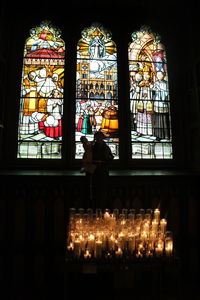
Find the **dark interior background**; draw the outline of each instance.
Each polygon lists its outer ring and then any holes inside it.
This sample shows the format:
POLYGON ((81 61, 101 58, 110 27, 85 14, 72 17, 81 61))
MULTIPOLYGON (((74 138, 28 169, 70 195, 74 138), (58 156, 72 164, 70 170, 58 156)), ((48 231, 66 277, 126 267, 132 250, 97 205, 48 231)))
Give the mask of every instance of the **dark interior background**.
POLYGON ((108 207, 146 208, 160 206, 162 215, 167 215, 169 227, 174 234, 176 256, 180 258, 181 270, 179 274, 181 281, 182 299, 190 299, 191 294, 198 290, 199 256, 199 217, 200 127, 200 58, 199 19, 196 7, 189 3, 179 4, 168 1, 160 3, 149 3, 141 0, 139 5, 136 1, 119 3, 103 1, 98 2, 87 1, 80 3, 61 2, 33 3, 0 3, 0 125, 0 206, 0 278, 7 295, 5 299, 48 299, 49 295, 53 295, 55 299, 69 299, 64 294, 65 242, 68 211, 70 207, 87 207, 87 197, 85 191, 85 176, 79 172, 80 162, 73 159, 74 148, 73 146, 76 63, 76 45, 81 36, 81 30, 95 22, 99 22, 111 31, 118 48, 118 72, 120 119, 120 161, 112 163, 107 193, 108 197, 108 207), (44 19, 48 19, 62 30, 62 37, 66 43, 66 58, 63 157, 62 161, 16 160, 18 112, 24 44, 31 28, 38 25, 44 19), (149 25, 153 31, 158 32, 161 36, 167 52, 172 111, 172 122, 174 146, 174 161, 132 161, 130 157, 128 101, 129 90, 127 60, 127 46, 131 39, 131 33, 145 24, 149 25))

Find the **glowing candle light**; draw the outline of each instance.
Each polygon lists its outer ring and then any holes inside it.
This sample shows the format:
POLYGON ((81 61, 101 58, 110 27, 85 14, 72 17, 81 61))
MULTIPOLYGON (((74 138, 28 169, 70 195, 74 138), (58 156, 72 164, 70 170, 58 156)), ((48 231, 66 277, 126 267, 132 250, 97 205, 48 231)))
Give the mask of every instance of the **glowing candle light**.
POLYGON ((91 258, 91 254, 89 250, 87 248, 84 254, 84 258, 86 259, 91 258))
POLYGON ((68 250, 73 250, 74 248, 73 243, 71 241, 70 243, 67 247, 68 250))
POLYGON ((128 217, 129 223, 132 227, 133 226, 135 221, 134 218, 134 214, 130 214, 132 213, 128 214, 128 217))
POLYGON ((157 207, 154 211, 154 219, 157 220, 158 223, 160 220, 160 211, 157 207))
POLYGON ((146 256, 148 257, 153 256, 154 246, 154 240, 152 239, 148 239, 146 249, 146 256))
POLYGON ((120 248, 124 250, 126 247, 126 238, 124 233, 122 232, 120 232, 118 236, 118 244, 120 248))
POLYGON ((137 250, 136 256, 137 258, 142 257, 143 257, 143 253, 142 250, 144 249, 139 247, 137 250))
POLYGON ((149 232, 150 226, 148 222, 146 222, 142 224, 141 231, 141 238, 146 240, 148 237, 149 236, 149 232))
POLYGON ((135 237, 133 236, 134 237, 129 237, 128 242, 128 249, 132 254, 135 250, 135 237))
POLYGON ((150 224, 151 220, 151 215, 146 213, 144 216, 144 220, 146 224, 147 223, 150 224))
POLYGON ((159 224, 157 220, 155 218, 152 222, 152 228, 151 228, 153 233, 154 231, 156 233, 158 230, 158 226, 159 224))
POLYGON ((157 239, 155 242, 155 250, 156 256, 159 256, 163 254, 164 246, 164 241, 160 239, 157 239))
POLYGON ((167 256, 168 256, 172 255, 173 251, 173 236, 171 231, 167 231, 166 233, 165 242, 165 252, 167 256))
POLYGON ((136 238, 136 252, 137 250, 136 255, 137 258, 142 257, 143 257, 144 247, 144 240, 140 238, 136 238))
POLYGON ((110 211, 107 207, 107 209, 105 209, 104 215, 104 219, 107 220, 110 218, 110 211))
POLYGON ((74 241, 74 256, 76 257, 80 257, 81 250, 80 245, 80 239, 79 241, 78 239, 74 241))
POLYGON ((164 253, 168 256, 172 255, 173 249, 173 243, 172 232, 166 231, 167 227, 167 219, 160 219, 160 211, 158 208, 154 210, 153 219, 150 210, 145 212, 142 208, 136 216, 132 208, 131 210, 123 209, 120 215, 117 208, 112 214, 109 209, 105 209, 103 215, 100 208, 94 215, 92 209, 88 209, 85 215, 83 209, 79 209, 77 214, 72 210, 69 220, 67 243, 66 250, 73 254, 78 259, 83 252, 84 257, 87 258, 94 254, 94 258, 101 258, 103 254, 106 258, 106 253, 109 253, 111 258, 113 253, 115 253, 116 257, 128 252, 137 256, 135 257, 151 256, 153 255, 160 256, 164 253))
POLYGON ((140 235, 141 238, 145 240, 148 238, 149 234, 147 231, 142 231, 140 235))
POLYGON ((104 215, 104 219, 107 220, 111 217, 110 216, 109 212, 105 212, 104 215))
POLYGON ((80 245, 80 247, 81 251, 85 249, 86 241, 84 237, 82 236, 84 235, 79 235, 80 245))
POLYGON ((98 240, 96 242, 95 240, 95 245, 94 254, 95 258, 100 258, 102 255, 102 241, 98 240))
POLYGON ((118 248, 115 252, 116 256, 118 257, 122 256, 123 252, 121 248, 119 246, 118 248))
POLYGON ((165 241, 165 252, 167 256, 171 256, 173 252, 173 240, 169 239, 171 238, 166 238, 165 241))
POLYGON ((114 214, 111 214, 109 220, 109 224, 111 227, 115 226, 116 222, 116 218, 114 214))
POLYGON ((95 237, 93 234, 90 234, 88 238, 87 244, 87 248, 92 251, 94 249, 94 245, 95 237))
POLYGON ((167 225, 167 220, 165 219, 161 219, 160 222, 160 229, 163 234, 165 234, 167 225))
POLYGON ((111 251, 115 249, 115 243, 116 239, 115 239, 114 235, 112 235, 108 237, 108 250, 111 251))

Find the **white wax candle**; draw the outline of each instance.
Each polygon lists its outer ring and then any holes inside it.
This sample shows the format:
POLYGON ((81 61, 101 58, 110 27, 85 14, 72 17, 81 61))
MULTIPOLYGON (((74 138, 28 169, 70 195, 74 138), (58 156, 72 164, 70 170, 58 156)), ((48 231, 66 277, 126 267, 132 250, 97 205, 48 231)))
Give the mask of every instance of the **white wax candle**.
POLYGON ((166 238, 165 241, 165 252, 167 256, 170 256, 173 252, 173 240, 170 238, 166 238))
POLYGON ((160 211, 157 207, 154 211, 154 219, 156 219, 159 223, 160 219, 160 211))
POLYGON ((114 235, 110 235, 112 236, 108 237, 108 250, 111 251, 115 249, 115 243, 116 239, 115 239, 114 235))
POLYGON ((123 232, 121 232, 118 236, 118 244, 119 246, 123 251, 126 247, 126 238, 123 232))
POLYGON ((141 238, 145 240, 148 238, 149 234, 147 231, 142 231, 140 235, 141 238))
POLYGON ((164 248, 164 244, 163 240, 160 239, 156 241, 155 244, 155 252, 157 256, 158 256, 162 255, 164 248))
POLYGON ((167 225, 167 220, 165 219, 161 219, 160 222, 160 229, 163 234, 165 234, 167 225))
POLYGON ((80 246, 81 252, 83 250, 84 251, 86 243, 86 242, 85 238, 81 235, 79 237, 80 242, 80 246))
POLYGON ((157 220, 155 218, 152 222, 152 229, 150 229, 154 232, 157 232, 158 230, 158 224, 159 224, 157 220))
POLYGON ((95 238, 93 234, 90 234, 88 238, 87 247, 91 252, 94 248, 94 244, 95 238))

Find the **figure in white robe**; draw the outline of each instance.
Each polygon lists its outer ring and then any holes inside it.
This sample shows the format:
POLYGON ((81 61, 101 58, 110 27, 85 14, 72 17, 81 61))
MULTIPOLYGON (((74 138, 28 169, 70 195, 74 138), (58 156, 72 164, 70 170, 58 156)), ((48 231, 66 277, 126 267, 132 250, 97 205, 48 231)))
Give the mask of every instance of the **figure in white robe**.
POLYGON ((150 76, 148 72, 144 72, 143 79, 139 84, 140 88, 140 95, 139 99, 140 99, 137 104, 137 126, 136 130, 138 135, 152 135, 152 116, 153 110, 152 112, 152 107, 151 96, 152 98, 151 91, 151 87, 150 76))
POLYGON ((163 139, 170 139, 169 112, 169 104, 168 83, 164 78, 164 73, 162 72, 157 72, 157 82, 156 80, 152 87, 152 93, 154 102, 154 106, 153 127, 153 135, 157 137, 158 140, 163 139))

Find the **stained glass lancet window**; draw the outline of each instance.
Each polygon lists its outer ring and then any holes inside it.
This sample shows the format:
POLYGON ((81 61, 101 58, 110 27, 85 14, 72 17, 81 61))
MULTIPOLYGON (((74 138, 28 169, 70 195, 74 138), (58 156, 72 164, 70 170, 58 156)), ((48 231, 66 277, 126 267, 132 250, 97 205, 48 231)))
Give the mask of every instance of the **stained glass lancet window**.
POLYGON ((59 29, 51 25, 50 21, 44 21, 37 27, 30 30, 30 36, 25 42, 23 66, 21 86, 20 109, 19 115, 18 138, 18 158, 60 159, 62 156, 62 127, 63 105, 64 79, 64 66, 65 46, 64 42, 61 38, 61 33, 59 29))
POLYGON ((165 47, 161 42, 158 34, 152 32, 150 28, 144 25, 141 29, 132 33, 132 41, 129 45, 128 52, 129 61, 130 97, 131 127, 132 159, 173 159, 172 148, 172 135, 171 130, 170 103, 166 55, 165 47))
POLYGON ((76 124, 75 141, 76 145, 75 158, 81 159, 84 151, 80 140, 81 136, 86 136, 90 142, 93 140, 95 131, 101 131, 104 133, 106 141, 110 148, 116 160, 119 156, 118 118, 118 95, 117 72, 117 51, 115 43, 111 40, 111 33, 99 24, 92 24, 91 27, 87 28, 82 31, 82 37, 79 41, 77 47, 77 60, 76 83, 76 116, 75 120, 76 124))

